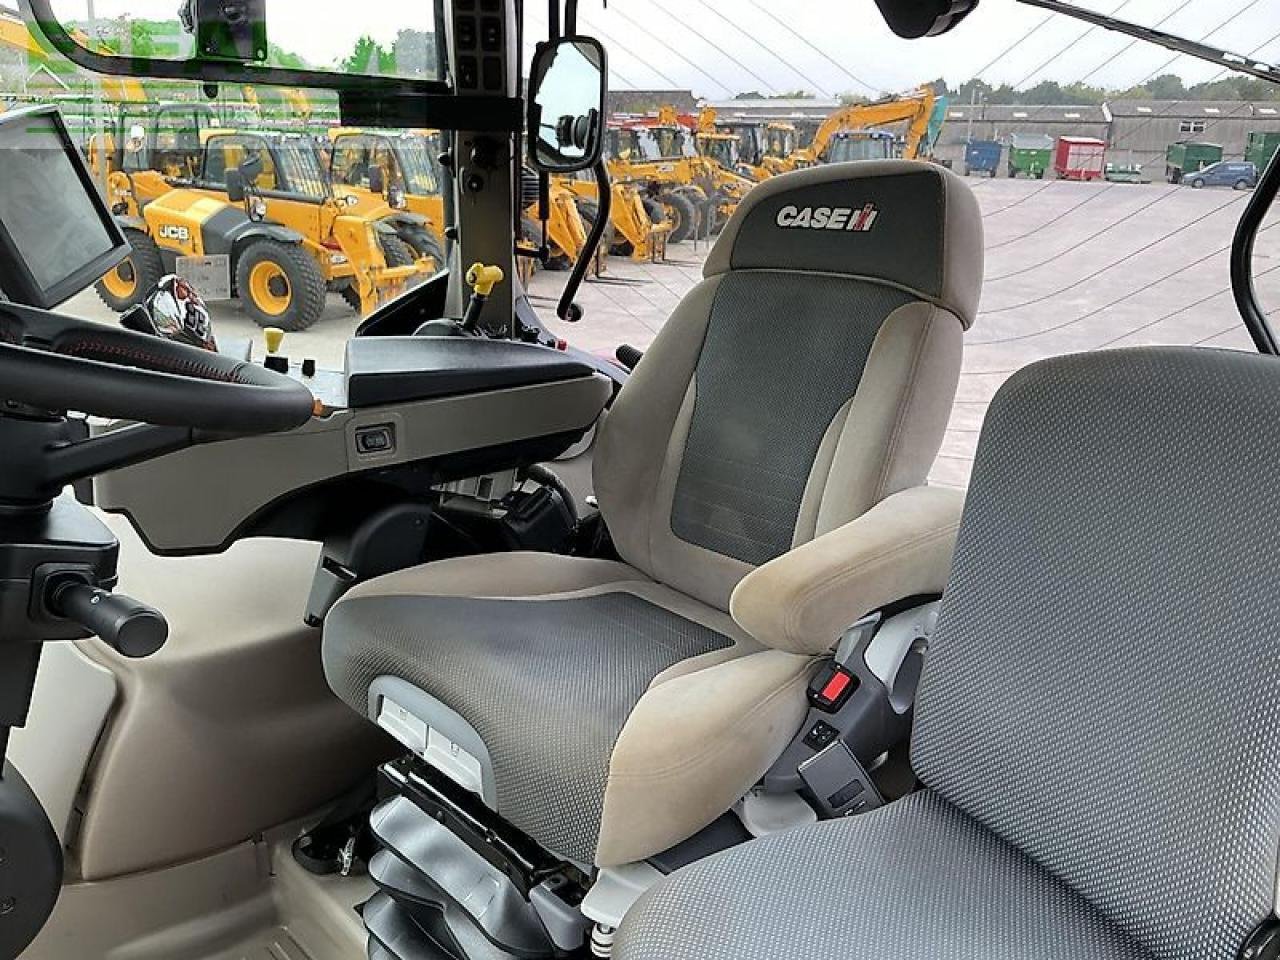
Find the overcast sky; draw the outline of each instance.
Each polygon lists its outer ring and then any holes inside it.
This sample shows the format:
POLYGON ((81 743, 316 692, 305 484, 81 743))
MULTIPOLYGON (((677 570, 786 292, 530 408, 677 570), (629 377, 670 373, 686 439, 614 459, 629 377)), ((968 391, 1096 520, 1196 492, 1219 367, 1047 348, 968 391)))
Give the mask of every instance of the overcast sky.
MULTIPOLYGON (((1030 86, 1044 79, 1119 87, 1135 84, 1157 71, 1179 73, 1190 83, 1215 77, 1219 70, 1184 56, 1165 67, 1172 53, 1141 41, 1126 51, 1130 39, 1008 0, 982 0, 978 10, 952 32, 940 38, 909 42, 897 40, 886 28, 872 0, 610 0, 607 11, 598 0, 582 0, 579 29, 598 34, 610 50, 614 88, 689 87, 699 96, 718 100, 749 89, 770 93, 802 89, 818 94, 896 92, 942 75, 955 85, 979 72, 990 82, 1030 86), (992 64, 992 60, 1016 42, 1011 53, 992 64)), ((402 27, 432 30, 430 3, 423 0, 267 0, 272 40, 318 64, 330 63, 350 51, 361 32, 388 43, 402 27)), ((1280 57, 1280 0, 1086 0, 1093 8, 1152 26, 1169 17, 1161 29, 1276 62, 1280 57)), ((178 0, 96 0, 97 15, 172 18, 178 0)), ((546 32, 545 1, 528 0, 529 42, 546 32)), ((55 8, 83 18, 87 0, 56 0, 55 8)))

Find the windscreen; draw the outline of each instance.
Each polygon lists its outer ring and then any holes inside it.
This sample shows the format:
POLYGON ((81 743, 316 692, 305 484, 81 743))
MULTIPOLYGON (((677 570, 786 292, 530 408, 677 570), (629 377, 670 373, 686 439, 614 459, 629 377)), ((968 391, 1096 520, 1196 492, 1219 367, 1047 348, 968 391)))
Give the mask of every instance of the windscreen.
POLYGON ((328 195, 328 187, 325 174, 313 145, 294 139, 289 139, 280 143, 275 151, 278 164, 286 186, 289 191, 317 199, 325 199, 328 195))
POLYGON ((425 137, 401 137, 398 147, 398 155, 409 194, 417 196, 430 196, 441 192, 429 143, 425 137))
POLYGON ((59 127, 48 113, 13 117, 0 124, 0 221, 8 233, 16 255, 22 259, 39 289, 48 291, 94 261, 109 254, 116 244, 80 177, 59 127))

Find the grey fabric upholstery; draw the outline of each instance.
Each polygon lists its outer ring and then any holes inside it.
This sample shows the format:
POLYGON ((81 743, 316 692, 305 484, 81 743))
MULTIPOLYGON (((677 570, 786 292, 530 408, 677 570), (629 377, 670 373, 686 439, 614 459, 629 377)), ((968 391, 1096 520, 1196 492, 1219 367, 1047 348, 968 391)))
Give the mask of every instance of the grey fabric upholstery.
POLYGON ((1143 950, 1111 927, 1089 903, 1019 851, 934 794, 923 792, 859 818, 809 827, 757 841, 687 868, 651 890, 629 913, 614 945, 617 960, 891 960, 1149 960, 1143 950))
POLYGON ((821 441, 840 410, 854 395, 876 335, 886 318, 913 298, 903 290, 835 277, 759 271, 729 274, 717 288, 705 342, 695 372, 698 387, 673 504, 671 527, 678 538, 756 566, 784 553, 792 546, 800 507, 821 441))
POLYGON ((498 813, 554 851, 583 863, 591 863, 599 833, 610 757, 625 720, 655 677, 675 663, 731 645, 731 639, 628 592, 611 592, 568 599, 515 600, 444 597, 363 597, 336 605, 326 625, 325 668, 331 688, 364 714, 370 685, 381 675, 402 678, 442 701, 471 721, 493 758, 498 813))
POLYGON ((1273 358, 1188 348, 1102 352, 1041 363, 1013 377, 992 403, 982 437, 953 570, 917 709, 914 762, 921 779, 1065 880, 1162 959, 1229 960, 1275 904, 1280 825, 1280 495, 1280 366, 1273 358))
POLYGON ((1280 364, 1274 358, 1189 347, 1098 352, 1039 363, 1015 375, 995 397, 983 430, 953 567, 917 702, 912 761, 927 790, 877 813, 741 848, 673 877, 655 890, 623 925, 617 960, 914 956, 954 960, 1140 958, 1155 960, 1230 960, 1275 907, 1280 825, 1280 563, 1280 452, 1280 364))

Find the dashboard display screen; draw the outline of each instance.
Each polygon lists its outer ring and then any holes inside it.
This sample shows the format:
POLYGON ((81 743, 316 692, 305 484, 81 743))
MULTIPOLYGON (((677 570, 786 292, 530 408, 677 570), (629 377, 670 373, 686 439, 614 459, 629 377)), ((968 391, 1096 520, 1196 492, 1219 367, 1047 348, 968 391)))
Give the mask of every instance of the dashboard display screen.
POLYGON ((37 108, 0 116, 0 229, 4 241, 0 256, 0 284, 11 299, 48 309, 87 286, 116 261, 125 244, 55 110, 37 108))

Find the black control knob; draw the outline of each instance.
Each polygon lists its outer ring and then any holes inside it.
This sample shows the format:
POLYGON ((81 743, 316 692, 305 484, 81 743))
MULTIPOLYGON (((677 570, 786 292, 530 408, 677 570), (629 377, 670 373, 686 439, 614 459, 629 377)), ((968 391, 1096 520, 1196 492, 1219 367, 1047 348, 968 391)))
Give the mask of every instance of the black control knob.
POLYGON ((168 638, 168 625, 161 612, 126 596, 110 593, 77 579, 64 579, 51 586, 48 601, 50 612, 80 625, 126 657, 143 658, 156 653, 168 638))

